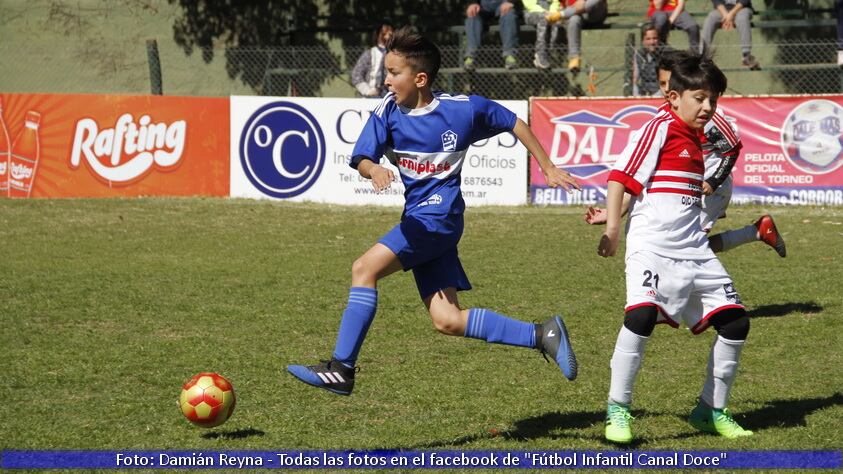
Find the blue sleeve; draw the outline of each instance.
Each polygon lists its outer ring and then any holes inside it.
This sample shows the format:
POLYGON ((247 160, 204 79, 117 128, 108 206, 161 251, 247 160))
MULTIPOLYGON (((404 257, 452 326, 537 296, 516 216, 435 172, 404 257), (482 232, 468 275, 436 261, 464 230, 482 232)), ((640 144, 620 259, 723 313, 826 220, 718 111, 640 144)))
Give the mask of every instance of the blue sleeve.
MULTIPOLYGON (((351 167, 356 169, 362 157, 368 158, 375 163, 379 163, 381 158, 384 154, 384 150, 389 140, 389 135, 384 117, 376 114, 372 113, 366 123, 355 145, 351 156, 354 157, 349 164, 351 167)), ((386 115, 385 109, 381 115, 386 115)))
POLYGON ((503 132, 508 132, 513 130, 516 123, 517 117, 513 112, 497 103, 484 97, 473 95, 468 98, 471 105, 473 117, 472 136, 472 142, 485 139, 490 138, 503 132))

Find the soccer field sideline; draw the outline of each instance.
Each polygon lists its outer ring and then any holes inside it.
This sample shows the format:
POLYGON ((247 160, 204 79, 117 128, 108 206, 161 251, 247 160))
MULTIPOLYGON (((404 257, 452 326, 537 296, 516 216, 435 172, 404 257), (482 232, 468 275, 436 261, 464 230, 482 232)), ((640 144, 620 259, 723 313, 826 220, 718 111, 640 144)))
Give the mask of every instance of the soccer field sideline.
MULTIPOLYGON (((351 262, 400 218, 399 208, 325 206, 223 199, 141 199, 129 200, 58 200, 0 201, 0 228, 6 244, 0 252, 4 328, 0 341, 9 353, 0 394, 6 402, 6 414, 0 421, 4 448, 106 449, 111 448, 238 449, 282 448, 547 449, 608 449, 601 436, 611 348, 623 314, 623 258, 604 260, 595 254, 600 230, 581 222, 585 208, 469 208, 460 253, 475 289, 460 296, 463 305, 495 308, 524 320, 539 320, 554 312, 564 313, 582 369, 580 379, 570 384, 535 352, 436 335, 416 295, 410 275, 393 276, 382 283, 379 311, 359 361, 362 368, 353 397, 337 397, 299 385, 281 371, 287 363, 328 356, 347 291, 351 262), (217 371, 229 378, 237 390, 238 405, 230 421, 207 433, 187 425, 175 407, 179 388, 191 375, 201 370, 217 371), (334 424, 326 428, 325 413, 330 413, 334 424)), ((698 434, 683 421, 698 394, 712 331, 700 337, 659 326, 650 344, 635 394, 637 449, 838 449, 843 410, 841 360, 841 248, 843 208, 733 207, 715 231, 746 224, 765 211, 773 213, 788 243, 788 258, 780 259, 763 244, 750 244, 722 256, 754 320, 733 397, 736 416, 757 434, 749 440, 730 441, 698 434)))

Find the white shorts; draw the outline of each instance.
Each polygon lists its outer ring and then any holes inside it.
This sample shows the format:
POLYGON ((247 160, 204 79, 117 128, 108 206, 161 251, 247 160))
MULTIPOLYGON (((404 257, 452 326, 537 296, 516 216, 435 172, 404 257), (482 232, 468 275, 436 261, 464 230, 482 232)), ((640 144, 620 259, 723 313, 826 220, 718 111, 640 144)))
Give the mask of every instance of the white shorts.
POLYGON ((717 258, 702 260, 682 260, 661 256, 649 251, 638 251, 626 258, 626 284, 627 290, 626 311, 643 306, 655 306, 660 310, 657 322, 668 324, 676 328, 682 321, 695 335, 703 332, 708 326, 710 317, 723 310, 733 308, 743 308, 740 298, 728 273, 717 258))
POLYGON ((703 231, 708 232, 711 230, 717 220, 725 216, 727 208, 730 202, 732 195, 732 178, 730 175, 717 189, 713 194, 702 197, 701 227, 703 231))

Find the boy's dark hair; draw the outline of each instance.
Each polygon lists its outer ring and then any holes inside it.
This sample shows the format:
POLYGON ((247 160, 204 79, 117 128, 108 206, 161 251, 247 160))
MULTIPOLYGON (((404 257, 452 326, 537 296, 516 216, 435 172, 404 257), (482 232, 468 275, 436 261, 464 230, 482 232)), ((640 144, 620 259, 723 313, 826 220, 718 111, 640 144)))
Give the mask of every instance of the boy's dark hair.
POLYGON ((655 26, 652 22, 646 22, 641 26, 640 33, 642 41, 644 37, 648 31, 653 30, 657 31, 657 30, 655 26))
POLYGON ((371 42, 373 46, 378 46, 378 40, 383 29, 386 27, 392 28, 394 31, 394 26, 391 22, 387 21, 383 21, 378 23, 372 34, 371 42))
POLYGON ((402 56, 416 72, 423 72, 427 74, 429 79, 429 85, 432 85, 437 76, 441 63, 441 54, 439 48, 432 42, 419 34, 408 27, 404 27, 394 32, 386 50, 402 56))
POLYGON ((686 56, 675 58, 675 62, 671 70, 671 75, 669 89, 681 93, 687 90, 696 90, 705 89, 718 96, 725 92, 727 85, 727 78, 714 62, 709 54, 705 53, 701 54, 689 52, 686 56))
POLYGON ((687 51, 682 51, 673 49, 666 45, 660 50, 659 58, 658 69, 668 71, 672 71, 675 64, 684 57, 691 53, 687 51))

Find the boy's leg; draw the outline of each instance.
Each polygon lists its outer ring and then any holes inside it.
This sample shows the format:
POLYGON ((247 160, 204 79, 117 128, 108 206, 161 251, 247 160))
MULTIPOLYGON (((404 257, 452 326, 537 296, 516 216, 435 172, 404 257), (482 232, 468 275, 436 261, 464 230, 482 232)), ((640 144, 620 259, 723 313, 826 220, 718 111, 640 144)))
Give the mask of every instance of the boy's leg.
POLYGON ((505 66, 510 69, 517 66, 516 51, 518 44, 518 20, 516 8, 512 8, 505 14, 501 15, 500 4, 496 8, 496 14, 499 18, 499 33, 502 44, 502 55, 505 59, 505 66))
POLYGON ((548 27, 548 23, 544 13, 538 12, 525 13, 525 23, 535 25, 536 31, 534 66, 540 69, 545 69, 549 68, 546 37, 548 27))
POLYGON ((700 402, 692 412, 689 421, 695 427, 703 431, 719 434, 728 438, 733 438, 752 435, 751 431, 743 429, 732 417, 727 407, 730 391, 735 379, 739 363, 740 354, 750 328, 749 318, 744 308, 730 308, 722 311, 711 317, 710 321, 717 331, 710 355, 706 371, 706 379, 700 395, 700 402))
POLYGON ((668 36, 670 29, 669 12, 663 11, 657 11, 652 14, 651 20, 654 27, 658 32, 660 44, 667 44, 668 36))
POLYGON ((478 308, 462 309, 459 305, 456 288, 451 287, 437 291, 423 300, 437 330, 443 334, 478 339, 493 343, 532 348, 536 348, 553 357, 568 380, 575 380, 577 373, 577 362, 569 340, 566 327, 557 315, 543 324, 537 324, 520 321, 487 309, 478 308))
POLYGON ((716 9, 710 12, 704 21, 702 32, 702 36, 703 50, 710 49, 713 42, 714 35, 722 22, 722 14, 716 9))
POLYGON ((633 439, 630 424, 631 418, 629 407, 632 401, 632 392, 636 377, 642 363, 646 344, 655 326, 658 315, 658 309, 654 306, 647 305, 634 308, 626 312, 623 325, 618 335, 613 355, 610 363, 611 371, 611 376, 605 432, 605 438, 613 442, 628 443, 633 439))
POLYGON ((376 284, 378 280, 403 268, 396 254, 383 244, 377 243, 352 264, 352 286, 349 292, 348 302, 341 319, 334 352, 331 360, 313 366, 293 365, 288 366, 288 371, 303 382, 343 395, 350 395, 354 382, 354 365, 377 308, 377 295, 376 284))
POLYGON ((699 47, 700 31, 699 26, 693 18, 687 11, 683 11, 677 18, 673 26, 673 27, 687 32, 688 35, 689 47, 692 51, 699 51, 699 47))
POLYGON ((774 249, 780 257, 786 257, 786 245, 783 238, 777 229, 772 217, 768 215, 764 215, 753 224, 744 227, 723 232, 709 237, 710 246, 714 252, 722 252, 744 244, 760 240, 774 249))

